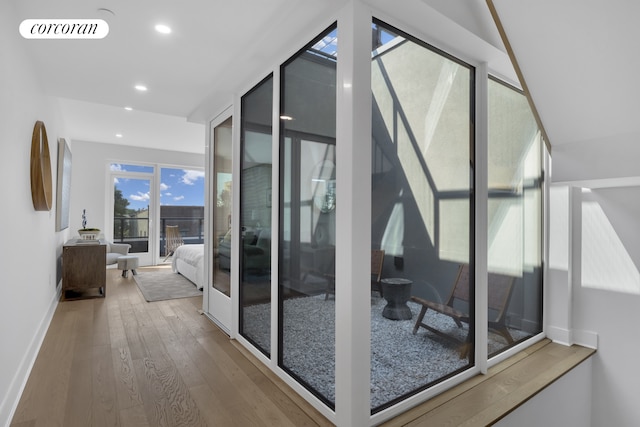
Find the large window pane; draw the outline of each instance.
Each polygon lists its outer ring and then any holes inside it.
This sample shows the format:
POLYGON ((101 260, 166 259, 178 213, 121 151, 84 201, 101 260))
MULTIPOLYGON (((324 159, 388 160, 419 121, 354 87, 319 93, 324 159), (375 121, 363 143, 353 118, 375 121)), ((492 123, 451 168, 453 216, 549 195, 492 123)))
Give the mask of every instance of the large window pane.
POLYGON ((116 176, 114 179, 114 229, 113 242, 131 244, 130 253, 145 253, 149 251, 149 212, 151 200, 151 178, 136 178, 125 176, 116 176))
POLYGON ((381 288, 384 297, 372 291, 371 409, 375 412, 473 365, 473 278, 470 252, 473 247, 473 220, 472 117, 473 69, 462 63, 379 22, 373 22, 372 79, 373 110, 372 115, 372 250, 385 250, 381 288), (400 304, 402 310, 389 311, 387 307, 400 304), (446 314, 454 314, 459 324, 446 314))
POLYGON ((184 244, 203 245, 204 241, 204 170, 183 169, 163 167, 160 170, 160 235, 159 256, 165 258, 167 254, 166 226, 177 226, 184 244))
POLYGON ((335 309, 333 297, 327 298, 327 291, 332 291, 335 265, 335 166, 336 62, 337 28, 328 30, 281 67, 281 126, 280 213, 279 338, 280 344, 279 365, 328 405, 334 408, 335 402, 335 309))
POLYGON ((272 120, 273 78, 269 77, 242 98, 241 147, 241 196, 240 217, 241 225, 240 276, 240 333, 266 354, 270 354, 271 302, 271 251, 272 135, 272 120))
POLYGON ((488 224, 489 320, 497 321, 490 325, 490 338, 488 351, 491 356, 518 342, 542 331, 542 141, 535 119, 524 95, 508 86, 490 79, 489 84, 489 112, 488 179, 489 183, 488 224), (502 290, 496 283, 504 280, 508 278, 502 290))

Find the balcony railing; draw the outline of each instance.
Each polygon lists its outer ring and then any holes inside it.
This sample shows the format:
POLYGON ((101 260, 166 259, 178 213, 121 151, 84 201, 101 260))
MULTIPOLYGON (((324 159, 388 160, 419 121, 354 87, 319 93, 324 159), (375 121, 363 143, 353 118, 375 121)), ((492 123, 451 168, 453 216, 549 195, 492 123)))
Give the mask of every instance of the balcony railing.
MULTIPOLYGON (((114 217, 114 242, 127 243, 131 245, 130 253, 148 252, 149 248, 149 222, 148 218, 114 217)), ((174 226, 178 226, 185 244, 193 244, 204 243, 204 217, 170 217, 170 218, 160 218, 160 226, 159 257, 165 256, 166 230, 167 225, 174 226)))

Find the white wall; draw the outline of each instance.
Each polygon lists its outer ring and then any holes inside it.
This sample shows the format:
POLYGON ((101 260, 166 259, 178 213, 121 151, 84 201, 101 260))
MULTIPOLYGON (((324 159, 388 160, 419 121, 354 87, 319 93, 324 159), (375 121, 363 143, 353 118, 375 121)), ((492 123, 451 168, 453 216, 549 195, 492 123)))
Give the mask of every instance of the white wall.
POLYGON ((0 158, 0 176, 4 185, 2 192, 3 206, 0 223, 3 247, 0 259, 1 283, 3 296, 0 300, 0 343, 0 426, 9 425, 11 418, 59 299, 58 276, 58 262, 62 252, 62 244, 76 233, 81 224, 81 212, 83 207, 92 212, 91 224, 104 222, 106 173, 106 159, 153 162, 203 168, 205 163, 203 155, 90 143, 69 140, 56 99, 47 96, 43 91, 28 53, 28 43, 38 42, 23 39, 18 32, 16 15, 10 2, 0 1, 0 144, 2 151, 0 158), (53 205, 51 211, 35 211, 31 200, 30 179, 30 150, 33 127, 37 120, 43 121, 46 127, 50 151, 53 187, 53 205), (55 207, 57 170, 57 139, 65 137, 70 145, 73 156, 70 210, 70 228, 56 233, 55 207))
POLYGON ((26 51, 28 42, 19 35, 13 8, 10 2, 1 1, 0 8, 0 144, 2 151, 0 158, 0 174, 3 185, 1 218, 2 254, 0 258, 0 270, 2 274, 2 297, 0 301, 0 340, 2 347, 0 354, 0 426, 8 423, 57 302, 56 275, 56 254, 60 253, 66 232, 55 233, 55 205, 50 212, 34 210, 31 198, 30 181, 30 150, 33 127, 37 120, 42 120, 46 126, 51 158, 55 200, 55 184, 57 173, 57 138, 65 136, 63 123, 57 112, 56 101, 43 93, 26 51))
MULTIPOLYGON (((574 186, 592 186, 590 190, 573 192, 573 209, 569 216, 574 235, 569 250, 573 255, 569 260, 567 273, 571 278, 571 298, 573 302, 570 323, 577 343, 584 331, 594 331, 598 334, 597 352, 593 358, 592 425, 636 426, 640 417, 640 407, 637 403, 638 389, 640 344, 636 338, 640 317, 640 239, 638 223, 640 216, 640 186, 632 185, 640 176, 640 167, 636 164, 640 154, 638 143, 615 136, 598 143, 575 144, 554 148, 553 179, 563 181, 574 186), (612 183, 630 185, 610 187, 612 183)), ((566 276, 557 271, 549 279, 549 287, 566 287, 566 276)), ((564 395, 554 394, 557 399, 564 395)))
POLYGON ((591 401, 592 379, 591 381, 592 360, 588 359, 550 385, 543 391, 533 397, 497 423, 495 427, 535 427, 544 426, 583 427, 591 425, 602 426, 609 425, 613 426, 618 424, 592 424, 589 409, 591 401), (558 396, 564 396, 560 400, 558 396))
MULTIPOLYGON (((535 425, 636 426, 640 417, 640 406, 637 402, 638 390, 640 344, 636 338, 640 317, 640 237, 638 223, 640 219, 640 127, 637 118, 638 104, 633 96, 634 74, 617 73, 611 86, 608 55, 616 56, 634 46, 628 31, 612 32, 612 28, 624 28, 636 6, 621 1, 617 8, 591 2, 583 8, 581 2, 564 2, 562 7, 556 9, 557 1, 502 2, 497 2, 510 40, 542 118, 552 143, 553 182, 567 187, 554 187, 550 203, 550 255, 546 299, 547 331, 560 341, 596 345, 598 349, 590 364, 565 378, 573 387, 550 387, 542 392, 533 414, 535 425), (589 411, 589 404, 575 405, 576 393, 581 394, 590 368, 592 377, 591 420, 578 425, 567 419, 589 411), (588 49, 594 44, 574 36, 588 26, 593 40, 610 41, 613 32, 619 37, 609 50, 588 49), (531 30, 535 25, 530 11, 555 19, 545 20, 549 30, 534 34, 531 30), (571 68, 557 65, 591 63, 578 78, 571 68), (547 422, 538 420, 539 415, 560 414, 547 422), (594 19, 572 20, 578 11, 594 19), (589 194, 571 187, 595 187, 589 194), (583 242, 588 242, 591 247, 583 249, 583 242), (583 279, 583 259, 587 260, 583 279), (541 39, 554 41, 541 44, 541 39), (544 49, 534 48, 544 44, 544 49)), ((481 33, 468 19, 472 14, 439 0, 426 1, 471 31, 481 33)), ((626 70, 634 70, 632 59, 623 63, 626 70)), ((516 422, 502 425, 525 425, 526 416, 516 422)))

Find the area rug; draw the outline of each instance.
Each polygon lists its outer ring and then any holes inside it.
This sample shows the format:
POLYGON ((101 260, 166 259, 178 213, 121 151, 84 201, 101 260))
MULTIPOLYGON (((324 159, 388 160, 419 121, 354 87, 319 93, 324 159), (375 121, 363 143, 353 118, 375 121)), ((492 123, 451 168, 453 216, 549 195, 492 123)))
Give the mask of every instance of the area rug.
POLYGON ((133 276, 135 281, 144 297, 149 302, 198 296, 202 296, 202 291, 198 290, 194 284, 183 276, 177 273, 162 271, 144 271, 138 270, 138 274, 133 276))
MULTIPOLYGON (((385 319, 381 314, 387 301, 373 297, 371 311, 372 334, 371 339, 371 407, 376 408, 468 366, 468 360, 460 359, 457 345, 422 329, 415 336, 412 331, 421 306, 412 302, 408 303, 413 315, 413 319, 401 321, 385 319)), ((324 300, 324 295, 290 299, 284 301, 284 331, 282 343, 284 350, 283 361, 286 368, 330 401, 335 403, 335 303, 333 299, 324 300)), ((246 333, 253 341, 265 348, 269 347, 270 310, 268 305, 260 304, 244 308, 244 325, 246 333)), ((461 339, 465 338, 468 329, 457 327, 449 317, 429 311, 424 321, 461 339)), ((489 333, 489 353, 493 352, 508 345, 503 338, 489 333)), ((521 331, 511 330, 512 336, 517 340, 527 335, 521 331)))

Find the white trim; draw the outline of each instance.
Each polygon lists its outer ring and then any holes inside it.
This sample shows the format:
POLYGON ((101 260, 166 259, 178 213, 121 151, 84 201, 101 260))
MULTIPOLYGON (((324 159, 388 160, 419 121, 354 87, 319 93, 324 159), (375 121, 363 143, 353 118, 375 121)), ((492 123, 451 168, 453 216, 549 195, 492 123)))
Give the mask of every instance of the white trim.
POLYGON ((519 88, 519 81, 508 54, 487 42, 430 6, 424 1, 389 2, 388 0, 366 0, 373 8, 373 16, 417 38, 475 67, 486 62, 490 74, 519 88))
POLYGON ((598 347, 598 341, 599 341, 597 332, 591 331, 581 330, 577 330, 573 329, 573 341, 575 344, 590 348, 597 349, 598 347))
POLYGON ((48 308, 40 322, 36 331, 32 338, 28 347, 7 389, 7 393, 0 403, 0 420, 6 420, 5 426, 9 427, 14 416, 30 375, 36 361, 39 352, 58 305, 61 295, 61 286, 58 286, 56 291, 53 296, 48 308))
POLYGON ((489 83, 488 64, 484 63, 475 68, 475 87, 476 91, 475 118, 475 142, 474 146, 475 158, 472 162, 474 166, 475 184, 474 188, 475 200, 474 224, 475 236, 474 264, 475 270, 475 319, 474 323, 475 329, 475 362, 481 373, 486 375, 488 367, 488 349, 486 344, 488 340, 488 214, 488 151, 489 137, 488 121, 489 117, 488 87, 489 83))
POLYGON ((279 350, 278 341, 278 321, 279 257, 280 230, 279 226, 280 176, 280 67, 276 67, 272 72, 272 186, 271 221, 271 312, 270 360, 268 364, 274 371, 277 367, 279 350))
POLYGON ((336 176, 337 180, 336 223, 335 343, 336 355, 335 385, 336 389, 336 423, 341 426, 364 426, 370 422, 371 318, 370 288, 371 214, 371 89, 371 14, 359 1, 353 0, 342 9, 338 20, 339 30, 339 59, 337 64, 336 95, 336 176))
POLYGON ((546 329, 546 336, 554 342, 567 346, 572 345, 573 341, 573 335, 571 330, 564 328, 549 325, 546 329))
POLYGON ((241 173, 242 175, 241 164, 240 124, 241 120, 241 98, 238 93, 234 97, 232 127, 232 203, 231 222, 232 226, 231 241, 231 274, 230 293, 231 315, 231 338, 234 339, 239 336, 239 298, 240 264, 239 255, 242 244, 240 238, 239 225, 241 224, 240 213, 241 198, 240 191, 241 173))
POLYGON ((286 372, 281 368, 277 366, 277 359, 273 357, 274 353, 272 351, 272 357, 276 362, 276 364, 272 363, 268 357, 255 347, 247 340, 243 336, 239 335, 235 340, 246 349, 276 375, 280 379, 287 385, 290 387, 308 403, 330 421, 335 424, 336 420, 335 413, 330 409, 321 401, 286 372))
POLYGON ((212 282, 212 272, 208 260, 212 259, 213 249, 213 242, 210 237, 214 228, 212 223, 213 219, 212 199, 211 195, 212 185, 212 174, 210 173, 212 165, 210 157, 212 152, 211 142, 212 138, 212 128, 211 124, 213 120, 210 120, 205 127, 205 163, 204 167, 205 173, 204 219, 204 234, 205 238, 204 251, 204 259, 208 261, 205 262, 203 275, 205 282, 203 286, 203 296, 202 309, 204 314, 211 319, 215 319, 210 314, 209 294, 212 282))
MULTIPOLYGON (((206 191, 205 202, 205 210, 207 218, 205 222, 205 236, 209 236, 205 240, 205 259, 212 259, 208 256, 213 253, 213 239, 211 238, 214 228, 213 224, 215 203, 211 197, 214 177, 213 170, 213 157, 215 153, 214 146, 214 129, 228 119, 233 117, 233 107, 229 106, 222 111, 209 121, 206 133, 207 140, 205 146, 205 151, 207 154, 205 160, 205 173, 207 177, 205 187, 206 191)), ((203 309, 209 318, 215 319, 214 322, 218 325, 233 339, 232 316, 232 310, 228 306, 232 304, 232 300, 228 297, 221 294, 216 296, 214 301, 213 292, 219 293, 219 291, 214 291, 212 287, 214 273, 210 267, 210 262, 205 263, 205 277, 207 277, 207 282, 203 290, 203 309), (213 307, 218 305, 223 306, 218 314, 218 307, 213 307)))
POLYGON ((440 394, 472 378, 481 372, 476 366, 465 371, 438 384, 412 396, 395 405, 377 413, 371 417, 371 425, 377 425, 405 412, 415 406, 419 405, 440 394))
POLYGON ((134 160, 123 160, 121 161, 108 159, 106 164, 107 172, 107 191, 105 192, 107 201, 105 208, 107 212, 105 216, 106 222, 103 227, 103 233, 106 239, 112 241, 116 241, 113 228, 114 222, 114 187, 114 178, 122 177, 128 179, 145 180, 149 180, 150 196, 148 207, 148 248, 146 252, 141 252, 135 253, 140 259, 140 266, 156 265, 158 260, 159 238, 159 231, 156 225, 158 223, 160 206, 159 195, 159 165, 156 163, 139 162, 134 160), (111 170, 111 164, 115 163, 125 165, 149 167, 153 168, 153 172, 115 171, 111 170))

